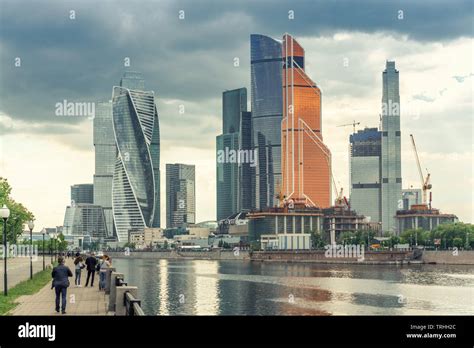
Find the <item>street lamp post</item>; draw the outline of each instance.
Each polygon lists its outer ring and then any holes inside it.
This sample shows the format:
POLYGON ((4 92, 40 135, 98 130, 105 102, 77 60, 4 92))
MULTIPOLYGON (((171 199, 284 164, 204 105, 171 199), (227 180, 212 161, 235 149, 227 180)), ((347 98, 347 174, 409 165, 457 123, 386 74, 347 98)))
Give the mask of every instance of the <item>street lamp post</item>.
POLYGON ((3 220, 3 224, 4 226, 3 231, 4 255, 4 295, 6 296, 8 295, 7 274, 7 238, 6 233, 7 229, 6 226, 8 218, 10 214, 10 211, 6 205, 4 204, 2 208, 0 210, 0 216, 3 220))
POLYGON ((42 230, 43 243, 42 247, 43 265, 43 270, 45 270, 45 237, 46 231, 44 227, 42 230))
POLYGON ((33 252, 32 243, 32 231, 34 227, 34 222, 35 221, 31 220, 28 222, 28 226, 30 231, 30 246, 29 250, 30 260, 30 279, 34 278, 33 277, 33 273, 32 256, 32 250, 33 252))

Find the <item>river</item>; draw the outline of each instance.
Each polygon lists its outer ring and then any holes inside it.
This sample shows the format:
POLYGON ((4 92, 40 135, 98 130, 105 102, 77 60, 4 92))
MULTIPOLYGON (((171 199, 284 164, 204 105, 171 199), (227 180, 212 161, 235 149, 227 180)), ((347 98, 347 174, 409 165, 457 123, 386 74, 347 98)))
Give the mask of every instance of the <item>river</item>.
POLYGON ((266 263, 246 261, 171 260, 135 259, 114 259, 114 267, 125 276, 125 280, 130 285, 138 286, 143 309, 147 315, 449 315, 474 314, 474 266, 426 265, 381 265, 266 263))

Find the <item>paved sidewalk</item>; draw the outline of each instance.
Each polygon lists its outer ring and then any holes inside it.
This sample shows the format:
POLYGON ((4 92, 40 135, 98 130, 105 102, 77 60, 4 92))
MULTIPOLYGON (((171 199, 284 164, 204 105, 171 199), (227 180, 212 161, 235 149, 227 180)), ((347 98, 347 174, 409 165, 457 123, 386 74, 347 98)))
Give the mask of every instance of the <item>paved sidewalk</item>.
MULTIPOLYGON (((29 257, 15 257, 7 260, 7 269, 8 285, 8 289, 10 289, 22 281, 29 279, 30 275, 30 261, 29 257)), ((34 257, 33 260, 33 274, 43 270, 43 266, 42 255, 36 258, 36 262, 34 257)), ((3 292, 4 284, 3 285, 4 269, 4 260, 2 257, 0 260, 0 291, 3 292)), ((50 265, 51 260, 49 255, 45 255, 45 266, 50 265)))
MULTIPOLYGON (((107 315, 108 299, 108 295, 98 290, 98 277, 96 276, 94 280, 94 287, 75 287, 74 282, 74 277, 69 278, 71 285, 68 289, 67 295, 68 301, 66 308, 66 315, 107 315)), ((51 281, 36 294, 21 296, 15 301, 20 304, 10 312, 11 315, 55 315, 60 316, 63 314, 55 312, 55 291, 51 287, 51 281)), ((68 260, 67 263, 74 275, 74 269, 72 260, 68 260)), ((85 285, 86 271, 83 269, 81 282, 85 285)))

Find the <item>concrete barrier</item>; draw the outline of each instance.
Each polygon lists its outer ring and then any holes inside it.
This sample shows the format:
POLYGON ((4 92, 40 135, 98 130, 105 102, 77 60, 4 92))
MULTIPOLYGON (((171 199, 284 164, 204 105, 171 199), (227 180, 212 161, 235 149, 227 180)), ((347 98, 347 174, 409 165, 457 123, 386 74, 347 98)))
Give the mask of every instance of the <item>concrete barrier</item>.
POLYGON ((118 286, 120 287, 116 287, 115 306, 115 315, 118 316, 125 316, 126 314, 125 293, 130 292, 136 299, 138 296, 138 288, 135 286, 118 286))
POLYGON ((106 272, 105 287, 105 292, 106 294, 110 294, 111 280, 111 276, 112 272, 114 272, 117 270, 113 267, 109 267, 111 268, 107 268, 106 272))
POLYGON ((124 276, 123 273, 111 272, 111 277, 110 275, 111 280, 110 287, 109 302, 108 311, 113 312, 116 310, 116 293, 117 285, 116 287, 117 278, 119 278, 123 279, 124 276))

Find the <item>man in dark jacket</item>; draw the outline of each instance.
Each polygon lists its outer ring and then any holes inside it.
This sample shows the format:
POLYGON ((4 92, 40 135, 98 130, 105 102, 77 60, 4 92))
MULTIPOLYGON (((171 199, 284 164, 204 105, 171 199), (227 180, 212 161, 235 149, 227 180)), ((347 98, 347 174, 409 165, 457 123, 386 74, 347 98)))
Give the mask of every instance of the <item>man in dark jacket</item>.
POLYGON ((91 283, 91 287, 93 287, 95 272, 96 271, 97 259, 95 258, 95 254, 92 252, 90 256, 86 259, 85 263, 87 267, 87 277, 85 287, 87 287, 89 282, 90 277, 92 274, 91 283))
POLYGON ((60 313, 59 312, 60 308, 60 295, 62 300, 61 307, 62 314, 66 314, 67 287, 69 287, 69 282, 68 277, 72 277, 73 275, 71 271, 68 267, 64 265, 64 258, 60 256, 58 259, 58 266, 54 267, 52 272, 53 284, 55 291, 56 296, 55 305, 56 312, 60 313))

